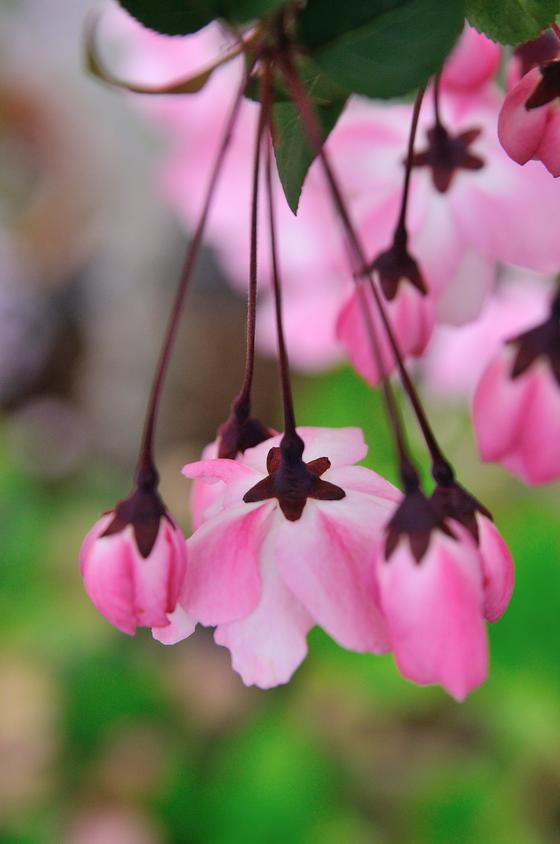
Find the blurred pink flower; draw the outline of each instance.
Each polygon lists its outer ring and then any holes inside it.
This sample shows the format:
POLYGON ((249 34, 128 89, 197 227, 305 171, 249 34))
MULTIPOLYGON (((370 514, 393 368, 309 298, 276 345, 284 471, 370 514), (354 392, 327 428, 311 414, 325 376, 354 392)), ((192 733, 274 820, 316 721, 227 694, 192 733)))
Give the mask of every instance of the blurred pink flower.
POLYGON ((474 396, 473 415, 479 450, 483 460, 499 462, 528 484, 533 485, 547 483, 560 478, 560 384, 548 361, 541 359, 535 360, 525 371, 513 376, 516 355, 513 348, 507 347, 495 356, 485 371, 474 396))
MULTIPOLYGON (((538 95, 538 89, 543 79, 543 73, 538 66, 526 73, 521 79, 508 93, 499 115, 498 128, 499 139, 505 151, 517 163, 523 165, 532 159, 542 162, 548 171, 555 177, 560 176, 560 110, 558 98, 560 92, 560 80, 557 85, 557 96, 553 99, 545 96, 542 102, 538 95), (527 103, 536 100, 538 106, 527 109, 527 103)), ((543 66, 543 71, 550 74, 551 70, 556 70, 556 76, 560 79, 560 60, 554 60, 543 66)))
POLYGON ((462 35, 453 51, 446 61, 441 77, 442 84, 448 89, 466 93, 471 92, 483 86, 492 80, 498 69, 501 56, 501 47, 467 24, 462 35))
POLYGON ((306 634, 314 624, 319 624, 342 646, 359 651, 384 652, 388 646, 384 622, 378 608, 370 550, 400 495, 390 484, 367 468, 350 465, 365 456, 367 449, 359 429, 298 428, 305 445, 303 459, 308 465, 313 461, 322 481, 341 487, 346 495, 338 500, 307 499, 300 517, 293 521, 285 517, 276 498, 246 504, 242 497, 258 483, 266 479, 282 436, 277 436, 247 451, 236 460, 208 459, 185 466, 184 473, 189 477, 221 482, 221 509, 205 520, 189 541, 189 571, 181 601, 188 614, 206 625, 217 625, 215 641, 231 650, 233 668, 240 673, 245 683, 267 688, 287 681, 306 655, 306 634))
POLYGON ((426 388, 448 398, 463 398, 472 395, 487 365, 505 341, 519 333, 529 325, 545 319, 548 313, 551 287, 550 280, 527 271, 509 269, 503 276, 484 310, 476 321, 460 326, 438 325, 417 369, 426 388))
POLYGON ((151 547, 144 547, 145 536, 139 540, 134 525, 130 523, 123 527, 118 524, 116 533, 107 534, 118 516, 118 509, 102 516, 85 538, 80 551, 80 565, 86 591, 93 604, 108 621, 123 632, 133 635, 137 626, 151 627, 168 625, 167 615, 175 609, 186 570, 187 553, 185 540, 181 532, 166 514, 161 516, 154 541, 151 547))
MULTIPOLYGON (((388 374, 395 366, 395 359, 369 288, 363 287, 364 300, 368 307, 383 362, 383 372, 380 374, 363 314, 362 293, 355 291, 339 313, 337 325, 337 336, 344 346, 355 369, 371 383, 376 384, 382 376, 388 374)), ((428 296, 424 295, 407 283, 403 283, 400 287, 394 299, 384 305, 403 356, 422 354, 430 338, 435 322, 435 312, 433 300, 428 296)))

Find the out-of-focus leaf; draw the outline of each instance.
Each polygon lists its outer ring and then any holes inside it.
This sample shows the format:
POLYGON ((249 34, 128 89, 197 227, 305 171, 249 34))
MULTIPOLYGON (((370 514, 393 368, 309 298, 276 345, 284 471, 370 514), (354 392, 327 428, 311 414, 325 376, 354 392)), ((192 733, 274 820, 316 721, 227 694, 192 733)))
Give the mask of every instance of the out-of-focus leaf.
POLYGON ((514 45, 534 38, 551 23, 560 12, 560 3, 556 0, 466 0, 466 11, 469 21, 475 28, 484 33, 494 40, 502 43, 514 45))
MULTIPOLYGON (((295 104, 284 102, 275 104, 274 111, 275 134, 274 141, 276 159, 279 175, 287 201, 292 211, 296 214, 304 181, 310 166, 315 157, 308 140, 295 104)), ((316 115, 321 125, 324 141, 334 127, 344 108, 346 100, 342 100, 316 107, 316 115)))
POLYGON ((403 95, 424 83, 429 76, 437 72, 452 49, 464 25, 464 0, 411 0, 382 13, 366 24, 324 43, 313 52, 313 58, 326 74, 347 90, 372 97, 389 98, 403 95))
POLYGON ((329 43, 348 32, 369 23, 381 14, 405 4, 408 0, 349 0, 345 2, 330 4, 327 10, 324 0, 308 0, 306 6, 298 16, 297 27, 299 42, 312 50, 329 43))
POLYGON ((120 4, 135 18, 146 27, 163 34, 172 35, 184 35, 198 31, 215 19, 222 18, 231 23, 245 23, 273 13, 285 4, 286 0, 119 0, 120 4))

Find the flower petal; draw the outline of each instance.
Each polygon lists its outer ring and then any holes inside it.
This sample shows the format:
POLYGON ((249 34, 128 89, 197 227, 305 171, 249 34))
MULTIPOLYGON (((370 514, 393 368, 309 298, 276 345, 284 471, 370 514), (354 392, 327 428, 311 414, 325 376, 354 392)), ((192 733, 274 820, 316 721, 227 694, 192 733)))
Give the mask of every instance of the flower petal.
POLYGON ((266 534, 268 518, 275 506, 272 502, 244 504, 229 508, 205 522, 188 541, 189 565, 184 591, 184 607, 191 616, 205 625, 214 625, 242 618, 252 612, 259 602, 261 590, 259 570, 259 553, 266 534))
POLYGON ((492 521, 483 515, 478 514, 477 519, 479 534, 479 546, 483 564, 484 602, 484 614, 486 619, 491 622, 497 620, 504 612, 511 598, 514 582, 514 569, 512 557, 506 544, 492 521))
POLYGON ((307 654, 306 635, 313 625, 313 619, 287 587, 279 573, 270 542, 263 547, 261 568, 262 590, 261 598, 255 609, 243 619, 217 626, 214 637, 217 644, 227 647, 230 651, 234 670, 239 673, 246 685, 256 685, 261 688, 270 688, 288 681, 307 654))
POLYGON ((275 550, 281 574, 289 588, 313 617, 339 644, 353 650, 381 653, 389 649, 385 625, 378 608, 376 587, 372 557, 374 544, 394 507, 392 502, 373 499, 369 496, 349 491, 344 499, 334 502, 307 502, 301 519, 292 523, 285 521, 275 530, 275 550))

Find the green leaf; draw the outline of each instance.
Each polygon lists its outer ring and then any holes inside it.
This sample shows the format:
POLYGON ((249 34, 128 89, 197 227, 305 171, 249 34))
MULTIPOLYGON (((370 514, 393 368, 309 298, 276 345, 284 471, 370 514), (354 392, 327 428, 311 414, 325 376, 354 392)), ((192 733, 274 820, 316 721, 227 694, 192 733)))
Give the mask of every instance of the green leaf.
POLYGON ((220 0, 158 0, 118 0, 124 9, 146 27, 163 34, 174 35, 182 35, 194 32, 202 28, 215 18, 220 16, 221 6, 220 0))
POLYGON ((345 2, 333 3, 326 12, 324 0, 309 0, 303 11, 298 16, 297 27, 298 41, 309 48, 314 49, 328 43, 347 32, 367 24, 383 13, 405 4, 408 0, 349 0, 345 2))
MULTIPOLYGON (((293 103, 281 102, 274 105, 274 115, 275 135, 274 142, 276 161, 279 175, 289 207, 296 214, 304 181, 310 166, 315 157, 309 143, 296 107, 293 103)), ((324 105, 316 106, 316 115, 322 127, 323 139, 325 140, 336 124, 344 108, 346 100, 341 100, 324 105)))
POLYGON ((404 3, 380 14, 371 22, 335 38, 313 52, 314 60, 336 83, 350 91, 372 97, 388 98, 405 95, 425 82, 433 74, 439 70, 461 32, 464 24, 464 0, 409 0, 404 3))
POLYGON ((167 35, 184 35, 197 31, 217 18, 222 18, 232 23, 244 23, 272 13, 285 4, 286 0, 119 0, 120 4, 135 18, 148 28, 167 35))
POLYGON ((514 45, 534 38, 551 23, 560 12, 560 0, 466 0, 467 14, 469 21, 475 28, 494 40, 502 43, 514 45))

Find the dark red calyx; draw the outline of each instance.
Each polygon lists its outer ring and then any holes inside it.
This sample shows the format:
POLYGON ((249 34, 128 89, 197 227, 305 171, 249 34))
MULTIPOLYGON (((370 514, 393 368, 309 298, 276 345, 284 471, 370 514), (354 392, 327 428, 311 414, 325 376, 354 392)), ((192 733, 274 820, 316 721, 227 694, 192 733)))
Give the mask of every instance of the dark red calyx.
POLYGON ((533 92, 527 100, 524 107, 529 110, 543 106, 553 101, 555 98, 560 97, 560 59, 555 59, 544 63, 540 65, 541 79, 533 92))
POLYGON ((476 171, 482 169, 485 163, 483 159, 470 151, 471 146, 481 133, 481 129, 473 128, 455 136, 450 135, 444 127, 438 125, 427 131, 428 145, 426 149, 413 155, 412 167, 429 167, 432 172, 432 180, 437 192, 444 193, 448 191, 458 170, 476 171))
POLYGON ((158 533, 161 519, 165 516, 172 525, 175 525, 168 514, 164 504, 155 487, 145 484, 137 487, 130 497, 118 503, 114 509, 114 516, 109 525, 101 536, 110 536, 122 532, 128 525, 132 525, 137 547, 142 557, 147 558, 153 549, 158 533))
POLYGON ((331 464, 327 457, 322 457, 306 463, 301 458, 302 450, 293 443, 288 443, 285 448, 283 440, 281 446, 272 448, 269 452, 267 459, 268 476, 254 486, 244 495, 243 500, 247 503, 251 503, 276 498, 285 517, 290 521, 297 521, 301 516, 308 498, 333 501, 343 499, 346 494, 343 489, 329 482, 321 480, 321 475, 330 468, 331 464))
POLYGON ((520 45, 514 50, 514 54, 520 61, 520 71, 522 77, 535 67, 556 58, 560 55, 560 41, 552 29, 548 29, 537 38, 520 45))
POLYGON ((480 539, 476 514, 479 513, 492 520, 490 512, 472 495, 454 480, 450 485, 438 485, 434 490, 431 497, 432 504, 443 519, 453 519, 463 525, 471 534, 477 543, 480 539))
POLYGON ((273 432, 262 424, 258 419, 250 415, 248 403, 234 401, 228 419, 218 429, 218 458, 234 459, 248 448, 252 448, 273 436, 273 432))
POLYGON ((421 271, 417 262, 408 251, 406 232, 398 231, 395 236, 392 246, 387 250, 379 254, 374 260, 368 269, 377 272, 382 290, 386 299, 390 301, 394 299, 398 291, 401 282, 407 281, 415 287, 422 295, 426 295, 427 289, 421 271))
POLYGON ((454 534, 446 523, 444 517, 430 499, 429 500, 419 488, 406 493, 386 528, 385 560, 388 561, 402 539, 407 538, 411 552, 417 563, 420 563, 429 547, 433 532, 439 530, 451 538, 455 538, 454 534))
POLYGON ((551 315, 545 322, 509 341, 509 343, 517 347, 516 353, 511 372, 511 378, 514 380, 525 372, 540 358, 544 358, 549 364, 556 381, 560 386, 560 294, 557 294, 551 306, 551 315))

